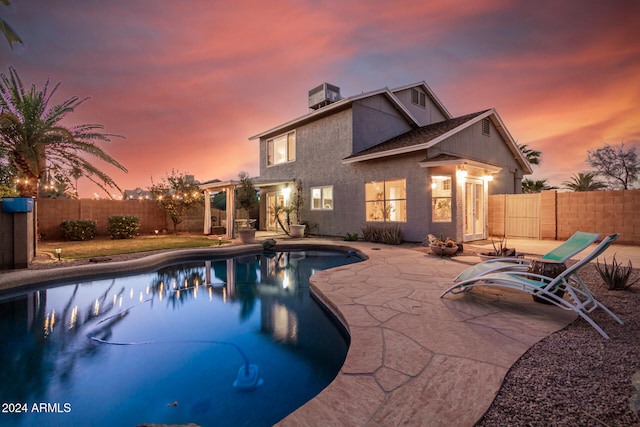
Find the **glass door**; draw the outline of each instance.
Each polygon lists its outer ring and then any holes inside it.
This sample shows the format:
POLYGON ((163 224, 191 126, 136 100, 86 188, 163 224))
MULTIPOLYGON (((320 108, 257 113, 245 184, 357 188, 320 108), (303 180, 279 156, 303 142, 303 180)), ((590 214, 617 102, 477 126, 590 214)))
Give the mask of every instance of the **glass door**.
POLYGON ((267 220, 266 219, 267 230, 272 231, 278 231, 280 228, 276 220, 275 215, 275 208, 276 204, 279 206, 284 206, 284 196, 279 193, 274 192, 267 194, 267 204, 266 208, 267 220))
POLYGON ((485 238, 485 215, 484 202, 485 198, 484 189, 484 184, 482 180, 467 178, 465 182, 465 224, 464 241, 468 241, 479 240, 485 238))

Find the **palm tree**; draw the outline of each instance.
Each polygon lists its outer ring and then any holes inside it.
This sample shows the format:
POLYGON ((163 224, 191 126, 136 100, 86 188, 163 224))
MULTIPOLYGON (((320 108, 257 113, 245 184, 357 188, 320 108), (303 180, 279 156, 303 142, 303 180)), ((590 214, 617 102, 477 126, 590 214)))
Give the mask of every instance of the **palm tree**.
MULTIPOLYGON (((22 44, 23 42, 16 32, 11 28, 7 22, 0 18, 0 31, 4 36, 9 44, 10 48, 13 49, 13 45, 17 43, 18 44, 22 44)), ((0 0, 0 2, 6 6, 10 6, 11 4, 9 0, 0 0)))
POLYGON ((98 146, 96 142, 107 142, 117 135, 104 133, 102 124, 83 124, 71 127, 63 127, 60 122, 89 98, 73 97, 50 107, 49 104, 60 83, 56 84, 49 93, 49 79, 40 91, 33 85, 27 91, 14 68, 9 66, 9 76, 0 73, 0 145, 6 154, 8 164, 15 168, 21 179, 18 184, 18 191, 24 196, 37 196, 39 182, 48 170, 53 174, 67 177, 71 174, 84 176, 96 184, 108 194, 107 187, 120 190, 115 181, 84 158, 88 154, 108 163, 125 172, 126 168, 105 152, 98 146))
POLYGON ((527 144, 517 144, 519 149, 524 155, 528 162, 533 165, 540 165, 542 161, 541 157, 542 153, 539 151, 528 148, 527 144))
POLYGON ((569 181, 564 181, 563 186, 568 189, 578 192, 579 191, 594 191, 603 189, 608 188, 606 184, 595 179, 597 173, 593 172, 581 172, 572 176, 569 181))
POLYGON ((522 193, 539 193, 543 190, 549 190, 556 189, 556 187, 550 186, 547 184, 546 179, 539 180, 533 181, 535 180, 525 179, 522 182, 522 193))

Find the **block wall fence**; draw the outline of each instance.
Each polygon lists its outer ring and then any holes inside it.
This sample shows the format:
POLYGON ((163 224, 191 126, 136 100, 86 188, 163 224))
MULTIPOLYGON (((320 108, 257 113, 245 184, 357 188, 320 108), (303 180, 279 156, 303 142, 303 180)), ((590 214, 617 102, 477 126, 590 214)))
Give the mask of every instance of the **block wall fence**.
MULTIPOLYGON (((97 231, 97 236, 107 236, 108 217, 114 215, 133 215, 140 219, 139 235, 154 234, 154 230, 165 230, 169 233, 173 232, 173 224, 171 220, 159 206, 154 201, 146 200, 105 200, 83 199, 39 199, 37 203, 38 217, 38 229, 44 240, 62 240, 64 237, 59 225, 65 220, 90 219, 96 221, 97 231)), ((203 207, 198 207, 190 210, 183 221, 177 227, 177 232, 203 233, 204 221, 203 207)), ((218 210, 212 209, 212 215, 216 215, 218 210)))
MULTIPOLYGON (((640 189, 628 190, 578 192, 558 192, 554 190, 540 192, 540 207, 539 211, 540 239, 564 240, 571 236, 575 231, 593 232, 603 234, 621 233, 618 243, 634 245, 640 245, 640 189)), ((506 212, 505 214, 506 199, 511 195, 489 195, 488 206, 488 230, 489 236, 501 237, 505 236, 506 212)))

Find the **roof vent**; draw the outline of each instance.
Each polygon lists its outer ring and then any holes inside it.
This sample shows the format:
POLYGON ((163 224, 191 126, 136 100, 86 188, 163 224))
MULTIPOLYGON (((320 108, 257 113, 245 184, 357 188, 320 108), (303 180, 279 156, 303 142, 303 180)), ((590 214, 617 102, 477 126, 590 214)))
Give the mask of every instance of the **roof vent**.
POLYGON ((309 98, 309 108, 315 110, 335 102, 339 101, 341 99, 340 92, 340 88, 336 86, 326 83, 324 83, 309 91, 308 100, 309 98))

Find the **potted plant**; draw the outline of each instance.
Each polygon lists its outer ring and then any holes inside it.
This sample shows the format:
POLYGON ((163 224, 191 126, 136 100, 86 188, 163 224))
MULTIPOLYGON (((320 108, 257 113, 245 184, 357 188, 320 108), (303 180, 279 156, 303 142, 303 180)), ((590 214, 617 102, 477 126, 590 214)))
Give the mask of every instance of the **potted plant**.
POLYGON ((497 242, 492 239, 491 242, 494 250, 486 252, 480 252, 478 255, 482 261, 498 258, 513 257, 517 256, 515 248, 508 248, 506 238, 502 238, 497 242))
POLYGON ((254 209, 259 203, 256 191, 253 182, 246 172, 240 172, 239 177, 239 184, 236 190, 236 201, 239 208, 245 211, 247 220, 245 224, 238 228, 238 234, 242 243, 251 243, 255 242, 255 236, 256 230, 253 225, 256 221, 250 219, 250 210, 254 209))
POLYGON ((457 252, 459 248, 457 244, 454 240, 449 237, 445 239, 442 233, 439 238, 429 233, 427 240, 429 246, 431 251, 434 255, 445 256, 452 256, 457 252))

